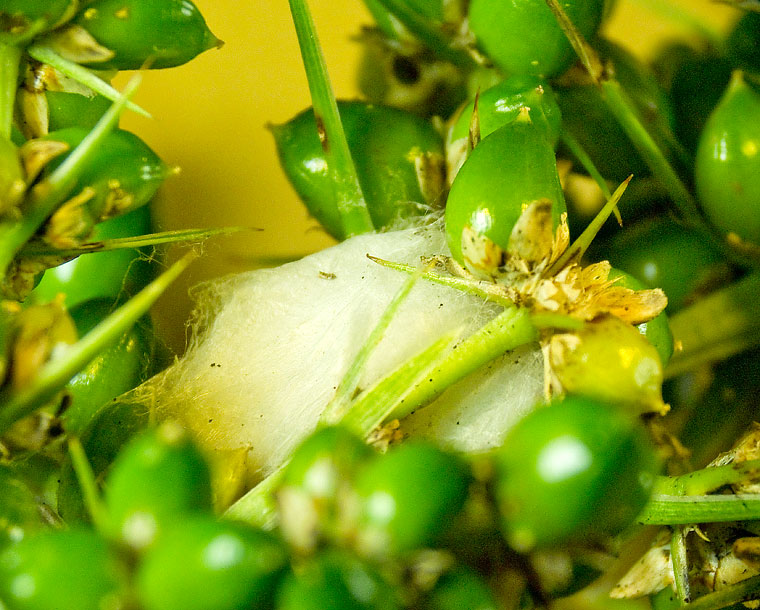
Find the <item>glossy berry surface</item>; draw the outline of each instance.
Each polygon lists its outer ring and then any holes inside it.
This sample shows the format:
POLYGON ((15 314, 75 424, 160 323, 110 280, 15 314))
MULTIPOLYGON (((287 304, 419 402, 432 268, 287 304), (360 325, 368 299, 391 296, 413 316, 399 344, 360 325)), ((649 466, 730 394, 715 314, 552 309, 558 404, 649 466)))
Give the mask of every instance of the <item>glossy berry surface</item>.
POLYGON ((431 544, 445 529, 464 504, 469 486, 469 474, 466 466, 459 457, 422 442, 408 442, 369 462, 358 474, 355 485, 361 508, 358 523, 358 547, 363 554, 381 556, 390 553, 401 553, 431 544))
MULTIPOLYGON (((574 52, 551 11, 543 0, 515 0, 508 2, 501 0, 472 0, 469 9, 469 23, 479 45, 489 58, 507 74, 531 74, 550 78, 564 72, 576 59, 574 52)), ((605 3, 601 0, 570 0, 562 3, 565 11, 585 37, 590 37, 600 24, 605 3)))
POLYGON ((653 449, 636 423, 608 404, 584 397, 569 396, 562 400, 556 400, 547 406, 539 406, 510 430, 495 457, 497 472, 495 495, 502 517, 503 530, 508 543, 519 551, 550 547, 617 534, 629 525, 647 502, 658 466, 653 449))
POLYGON ((728 89, 708 120, 700 138, 695 164, 695 175, 697 195, 709 221, 722 232, 756 244, 760 243, 760 182, 757 178, 760 173, 760 91, 738 71, 733 77, 728 89))
POLYGON ((105 541, 91 530, 72 529, 67 531, 50 532, 31 537, 5 549, 0 555, 0 597, 11 610, 40 610, 44 609, 69 610, 100 610, 104 608, 119 607, 123 604, 126 590, 126 570, 116 559, 105 541))
POLYGON ((283 543, 272 534, 233 522, 221 522, 208 515, 180 521, 166 530, 158 543, 145 556, 138 570, 136 579, 138 595, 145 610, 254 610, 270 608, 275 585, 287 562, 287 553, 283 543))

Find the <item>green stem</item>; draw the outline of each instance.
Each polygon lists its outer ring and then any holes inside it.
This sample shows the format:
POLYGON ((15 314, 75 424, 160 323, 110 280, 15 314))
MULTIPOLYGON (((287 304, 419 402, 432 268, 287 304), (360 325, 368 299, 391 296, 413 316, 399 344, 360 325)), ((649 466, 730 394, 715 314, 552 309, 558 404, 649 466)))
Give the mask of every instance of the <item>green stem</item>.
POLYGON ((245 522, 257 527, 269 530, 274 529, 277 524, 277 508, 275 493, 280 484, 286 464, 283 464, 280 468, 268 476, 229 507, 223 515, 225 519, 245 522))
POLYGON ((71 462, 82 492, 84 503, 95 527, 101 534, 106 534, 106 508, 99 494, 95 476, 80 440, 75 437, 68 437, 68 448, 71 462))
POLYGON ((317 36, 316 31, 306 0, 289 0, 291 12, 297 35, 311 95, 317 127, 327 163, 335 188, 336 203, 341 219, 344 237, 374 231, 373 225, 350 152, 331 85, 326 65, 317 36))
POLYGON ((742 462, 734 463, 721 466, 708 467, 682 475, 670 477, 658 477, 655 486, 655 494, 670 495, 702 495, 707 494, 727 485, 750 482, 760 479, 760 460, 749 460, 742 462))
POLYGON ((708 295, 693 305, 679 312, 669 320, 675 341, 681 345, 681 350, 675 353, 665 372, 667 377, 673 377, 693 369, 702 364, 723 359, 760 343, 760 272, 754 272, 734 284, 708 295))
POLYGON ((673 565, 674 577, 674 583, 677 596, 682 603, 687 603, 690 599, 690 590, 688 561, 685 541, 684 530, 683 526, 674 526, 671 538, 671 560, 673 565))
MULTIPOLYGON (((602 176, 591 158, 582 146, 570 132, 565 129, 561 129, 561 139, 568 149, 578 160, 589 175, 596 183, 607 200, 611 198, 612 194, 606 181, 602 176)), ((620 223, 619 210, 617 214, 620 223)))
POLYGON ((429 379, 435 367, 445 358, 444 354, 450 353, 460 333, 452 332, 443 336, 419 354, 409 359, 363 394, 357 398, 340 422, 365 438, 385 421, 393 417, 396 410, 402 408, 414 387, 429 379))
POLYGON ((601 81, 600 85, 605 103, 652 172, 665 187, 684 221, 696 228, 702 228, 701 215, 695 200, 666 158, 662 151, 641 122, 631 100, 616 80, 608 78, 601 81))
POLYGON ((253 231, 259 231, 259 229, 240 227, 225 227, 212 229, 196 229, 174 230, 122 238, 117 238, 85 243, 75 248, 65 249, 58 249, 46 243, 39 241, 27 242, 18 253, 23 257, 48 256, 55 256, 64 258, 80 256, 86 254, 127 249, 136 249, 169 243, 192 242, 201 242, 210 238, 248 230, 253 231))
POLYGON ((404 301, 419 278, 419 272, 410 275, 388 305, 377 323, 363 344, 340 383, 333 398, 323 411, 320 417, 320 424, 332 424, 342 419, 347 412, 353 396, 357 389, 362 372, 368 359, 382 339, 390 323, 401 305, 404 301))
POLYGON ((5 390, 0 396, 0 434, 6 431, 13 423, 30 414, 50 400, 68 383, 70 379, 98 355, 104 348, 126 332, 138 319, 144 315, 166 289, 187 267, 198 256, 190 253, 175 263, 155 280, 126 303, 102 321, 76 343, 59 352, 41 368, 33 382, 27 387, 17 390, 5 390))
MULTIPOLYGON (((32 44, 26 51, 30 56, 38 61, 52 66, 63 74, 84 85, 96 93, 114 102, 120 98, 120 92, 87 69, 76 63, 65 59, 47 47, 32 44)), ((151 114, 130 100, 125 107, 147 118, 152 118, 151 114)))
POLYGON ((415 37, 432 51, 437 57, 447 61, 462 69, 467 70, 475 67, 475 62, 465 50, 452 46, 449 37, 443 33, 440 23, 435 23, 418 13, 404 0, 377 0, 381 5, 391 14, 399 20, 415 37))
POLYGON ((594 82, 599 83, 604 71, 602 63, 598 55, 575 26, 558 0, 546 0, 546 3, 554 15, 557 21, 580 60, 582 64, 594 82))
POLYGON ((633 176, 629 176, 626 180, 621 183, 602 208, 577 239, 569 246, 558 260, 548 269, 544 273, 544 277, 551 277, 557 274, 569 263, 574 260, 579 261, 594 239, 603 225, 609 217, 613 210, 617 210, 618 203, 628 186, 633 176))
POLYGON ((114 103, 82 141, 48 177, 34 187, 22 211, 23 217, 18 221, 6 221, 0 225, 0 277, 4 276, 13 258, 65 198, 74 186, 85 165, 97 151, 101 143, 115 127, 128 99, 133 95, 140 81, 139 76, 135 76, 128 84, 119 100, 114 103))
POLYGON ((684 607, 690 610, 717 610, 730 607, 745 601, 756 600, 760 595, 760 575, 748 578, 728 588, 701 596, 684 607))
POLYGON ((637 519, 640 524, 649 525, 681 525, 699 523, 710 523, 753 520, 760 519, 760 494, 703 495, 697 496, 663 495, 655 494, 637 519))
POLYGON ((538 340, 538 334, 527 309, 514 306, 510 306, 466 339, 459 343, 430 373, 422 383, 418 383, 407 395, 403 402, 388 417, 401 419, 416 409, 427 404, 449 387, 482 366, 509 351, 538 340))
POLYGON ((0 42, 0 136, 10 140, 18 82, 19 70, 21 58, 21 49, 12 44, 0 42))

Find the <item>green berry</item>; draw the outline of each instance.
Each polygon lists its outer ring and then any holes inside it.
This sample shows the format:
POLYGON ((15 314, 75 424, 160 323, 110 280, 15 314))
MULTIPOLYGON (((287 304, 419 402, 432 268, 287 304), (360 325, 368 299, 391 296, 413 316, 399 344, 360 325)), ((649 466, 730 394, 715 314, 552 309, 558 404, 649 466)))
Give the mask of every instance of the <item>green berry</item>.
POLYGON ((726 271, 724 260, 720 252, 700 235, 668 218, 653 218, 629 227, 613 236, 599 251, 615 268, 625 271, 649 288, 662 288, 668 299, 667 313, 674 313, 690 303, 697 296, 709 290, 726 271))
POLYGON ((10 610, 98 610, 123 607, 126 595, 126 570, 113 555, 107 543, 92 530, 72 529, 62 531, 50 532, 27 538, 0 553, 0 597, 10 610))
POLYGON ((332 426, 319 429, 305 440, 294 452, 285 470, 281 487, 278 493, 281 526, 284 535, 292 545, 302 551, 312 551, 322 536, 339 535, 342 528, 343 510, 357 470, 373 455, 373 451, 358 437, 343 427, 332 426))
POLYGON ((725 94, 709 118, 700 137, 695 163, 695 179, 698 198, 709 221, 721 232, 755 244, 760 244, 760 142, 760 92, 738 72, 734 76, 725 94))
POLYGON ((122 450, 115 461, 106 482, 105 498, 111 534, 138 549, 151 545, 164 527, 183 515, 196 512, 210 511, 212 504, 210 473, 205 460, 183 429, 176 423, 168 422, 146 432, 130 441, 122 450))
POLYGON ((145 554, 138 568, 136 583, 138 597, 145 610, 253 610, 270 608, 275 585, 287 562, 287 552, 283 543, 272 534, 241 524, 216 520, 210 516, 198 516, 178 521, 164 531, 159 541, 145 554))
MULTIPOLYGON (((339 102, 338 106, 347 140, 373 224, 376 229, 386 229, 428 212, 443 189, 443 145, 441 137, 429 121, 402 110, 358 102, 339 102)), ((330 234, 339 239, 345 238, 334 196, 335 181, 329 170, 319 138, 313 110, 309 109, 285 124, 271 127, 284 171, 310 212, 330 234)))
POLYGON ((355 488, 360 504, 358 521, 357 545, 362 555, 379 556, 400 554, 432 544, 445 531, 448 524, 461 510, 468 495, 470 477, 467 465, 458 457, 423 442, 408 442, 371 461, 358 473, 355 488))
POLYGON ((550 201, 553 223, 556 228, 566 207, 557 172, 554 150, 542 131, 523 115, 524 116, 496 130, 478 144, 461 167, 451 187, 446 207, 445 218, 448 244, 454 259, 476 273, 492 275, 501 264, 502 260, 492 260, 488 253, 491 248, 473 246, 472 241, 496 244, 503 252, 507 250, 513 229, 525 208, 533 202, 550 201))
POLYGON ((495 457, 497 475, 494 490, 507 543, 520 552, 598 539, 617 534, 631 523, 647 502, 657 469, 657 462, 653 448, 636 422, 611 405, 590 398, 570 396, 545 406, 539 406, 510 430, 495 457))
POLYGON ((205 51, 222 44, 209 30, 201 13, 191 0, 95 0, 87 4, 74 21, 92 35, 98 43, 115 53, 113 58, 93 64, 89 67, 101 70, 135 70, 146 66, 150 68, 166 68, 182 65, 205 51))
MULTIPOLYGON (((70 405, 64 415, 66 429, 71 432, 80 433, 90 421, 97 410, 107 402, 132 389, 147 379, 152 369, 151 362, 153 354, 152 331, 149 320, 141 320, 112 345, 103 350, 82 370, 70 380, 65 389, 70 399, 70 405)), ((109 298, 84 302, 70 311, 80 336, 84 336, 89 331, 112 311, 113 305, 109 298)))
MULTIPOLYGON (((493 62, 507 74, 530 74, 549 78, 560 75, 575 62, 576 56, 565 35, 558 24, 556 19, 544 0, 471 0, 469 7, 469 24, 479 46, 493 62)), ((561 5, 575 25, 587 39, 591 37, 599 26, 603 15, 604 0, 565 0, 561 5)))

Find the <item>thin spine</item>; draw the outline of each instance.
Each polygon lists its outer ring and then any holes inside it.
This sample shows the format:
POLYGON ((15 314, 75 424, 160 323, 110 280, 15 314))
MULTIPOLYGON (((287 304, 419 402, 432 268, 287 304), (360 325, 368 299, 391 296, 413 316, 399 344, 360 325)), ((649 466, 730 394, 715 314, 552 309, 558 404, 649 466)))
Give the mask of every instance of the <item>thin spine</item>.
POLYGON ((593 240, 603 225, 609 217, 613 210, 617 209, 617 204, 627 188, 633 176, 631 175, 621 183, 592 221, 588 225, 581 234, 565 251, 562 255, 544 274, 547 278, 555 275, 573 260, 579 260, 591 244, 593 240))
POLYGON ((0 395, 0 434, 7 430, 13 423, 30 414, 50 400, 68 383, 70 379, 84 367, 108 345, 126 332, 139 318, 143 316, 168 287, 187 267, 198 255, 190 253, 178 261, 126 303, 102 321, 76 343, 63 350, 43 366, 30 386, 20 390, 7 390, 0 395))
POLYGON ((21 58, 21 49, 12 44, 0 42, 0 137, 4 137, 10 139, 13 120, 13 115, 18 82, 19 69, 21 58))
POLYGON ((106 511, 105 506, 100 496, 94 473, 79 438, 69 436, 68 441, 68 449, 73 469, 77 478, 82 493, 85 506, 96 529, 102 534, 106 534, 106 511))
POLYGON ((33 188, 26 203, 22 218, 18 221, 7 221, 0 225, 0 274, 4 275, 16 254, 55 210, 73 187, 85 164, 98 150, 99 146, 115 127, 128 99, 135 93, 141 78, 136 75, 128 84, 120 98, 114 103, 77 147, 69 155, 46 179, 33 188))
POLYGON ((756 600, 760 594, 760 575, 748 578, 725 589, 704 595, 694 600, 686 606, 690 610, 717 610, 730 607, 745 601, 756 600))
MULTIPOLYGON (((76 63, 65 59, 49 48, 39 45, 32 45, 25 50, 33 59, 51 66, 66 76, 84 85, 96 93, 114 102, 120 98, 120 92, 87 69, 76 63)), ((151 114, 130 100, 125 107, 130 110, 147 118, 153 118, 151 114)))
POLYGON ((340 382, 333 398, 324 409, 320 417, 320 423, 329 425, 341 420, 347 413, 353 396, 357 390, 361 375, 369 358, 383 338, 388 327, 401 305, 407 297, 421 275, 417 272, 409 276, 387 306, 377 323, 365 341, 340 382))
POLYGON ((334 181, 336 202, 345 238, 374 230, 373 225, 350 152, 315 27, 306 0, 289 0, 291 12, 297 35, 311 95, 317 125, 328 167, 334 181))
MULTIPOLYGON (((421 273, 421 278, 436 284, 443 285, 481 298, 485 300, 497 303, 505 307, 509 307, 515 304, 511 300, 503 296, 503 291, 493 290, 494 284, 484 281, 458 277, 448 274, 443 274, 430 270, 426 270, 421 273)), ((417 272, 417 266, 385 260, 368 254, 367 257, 374 262, 384 267, 406 273, 412 274, 417 272)))
POLYGON ((138 236, 110 239, 93 242, 86 242, 75 248, 59 249, 43 242, 28 242, 20 251, 20 255, 24 257, 40 256, 41 257, 54 256, 66 258, 88 254, 118 250, 133 249, 170 243, 195 242, 201 242, 214 237, 245 231, 260 231, 261 229, 242 227, 224 227, 211 229, 186 229, 144 234, 138 236))

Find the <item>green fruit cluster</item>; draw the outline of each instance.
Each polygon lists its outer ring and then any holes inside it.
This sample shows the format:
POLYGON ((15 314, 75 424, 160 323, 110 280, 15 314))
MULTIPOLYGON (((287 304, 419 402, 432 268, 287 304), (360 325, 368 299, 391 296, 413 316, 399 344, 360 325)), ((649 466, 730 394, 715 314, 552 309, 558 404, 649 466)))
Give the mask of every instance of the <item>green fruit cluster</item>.
POLYGON ((628 526, 647 501, 657 467, 653 449, 635 423, 613 407, 587 398, 570 398, 539 408, 521 422, 487 461, 494 475, 478 480, 469 461, 427 443, 409 441, 380 455, 344 427, 322 427, 299 446, 284 471, 277 494, 279 508, 279 530, 271 533, 242 523, 218 519, 212 512, 211 474, 207 462, 180 426, 171 422, 142 431, 125 443, 108 467, 101 494, 87 500, 93 522, 57 532, 43 527, 34 513, 35 500, 26 483, 10 470, 3 470, 5 540, 0 551, 0 597, 9 609, 130 607, 153 610, 217 608, 221 610, 260 608, 452 608, 472 594, 482 607, 497 608, 493 588, 501 570, 479 570, 457 547, 458 530, 475 527, 505 559, 510 553, 560 547, 571 541, 584 544, 603 541, 628 526), (402 573, 433 570, 421 581, 406 582, 402 573), (485 522, 476 517, 472 507, 478 503, 492 514, 485 522), (562 505, 553 501, 559 491, 566 500, 562 505))

